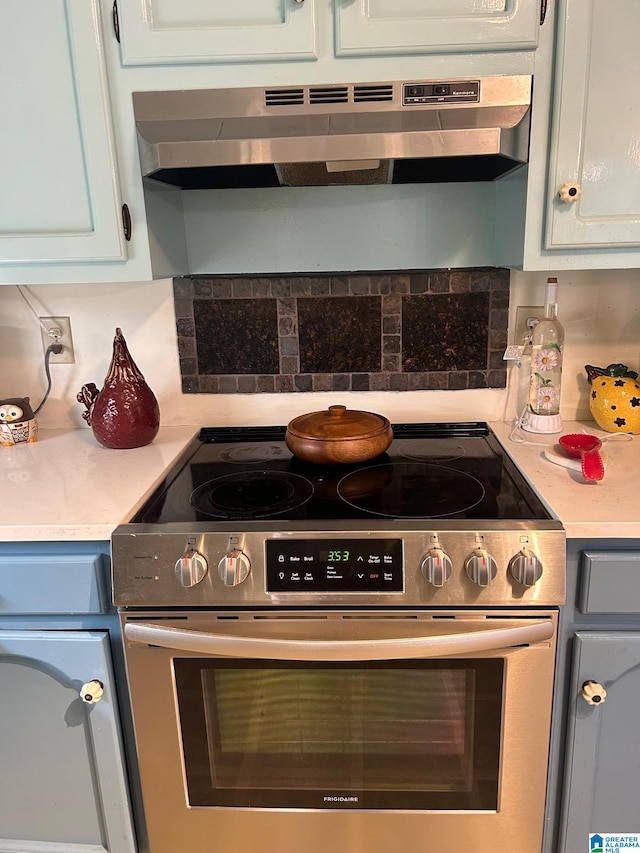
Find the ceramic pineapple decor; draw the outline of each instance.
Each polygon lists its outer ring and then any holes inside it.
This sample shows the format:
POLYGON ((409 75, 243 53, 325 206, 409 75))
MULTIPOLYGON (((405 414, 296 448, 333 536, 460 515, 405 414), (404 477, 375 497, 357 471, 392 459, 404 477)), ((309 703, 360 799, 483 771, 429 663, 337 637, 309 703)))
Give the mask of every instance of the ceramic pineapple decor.
POLYGON ((600 428, 608 432, 633 433, 640 433, 640 384, 637 373, 621 363, 615 363, 603 368, 590 365, 585 366, 589 383, 591 387, 589 399, 590 409, 592 416, 600 428))

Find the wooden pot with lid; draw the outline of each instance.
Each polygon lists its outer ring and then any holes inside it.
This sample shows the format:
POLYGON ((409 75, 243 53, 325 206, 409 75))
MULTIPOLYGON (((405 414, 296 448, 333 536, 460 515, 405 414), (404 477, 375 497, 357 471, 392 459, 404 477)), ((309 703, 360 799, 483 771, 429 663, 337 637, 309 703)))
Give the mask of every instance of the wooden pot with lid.
POLYGON ((288 447, 295 456, 306 461, 322 464, 352 464, 372 459, 385 451, 390 445, 393 439, 393 432, 389 420, 379 414, 349 409, 342 405, 332 405, 327 410, 300 415, 288 423, 285 440, 288 447))

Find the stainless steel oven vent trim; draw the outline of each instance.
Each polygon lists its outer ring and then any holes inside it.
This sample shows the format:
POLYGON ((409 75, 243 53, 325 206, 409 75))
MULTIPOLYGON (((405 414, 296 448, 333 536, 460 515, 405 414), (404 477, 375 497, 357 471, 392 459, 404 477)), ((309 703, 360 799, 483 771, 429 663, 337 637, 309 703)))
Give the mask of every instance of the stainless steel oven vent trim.
MULTIPOLYGON (((371 162, 381 161, 414 163, 437 159, 438 163, 454 158, 465 158, 477 165, 477 171, 452 180, 481 180, 491 178, 527 161, 532 79, 529 75, 478 78, 329 84, 324 86, 255 87, 222 89, 134 92, 133 101, 143 175, 185 187, 198 188, 195 170, 254 170, 259 166, 270 175, 253 177, 251 186, 279 185, 271 170, 282 177, 284 165, 296 167, 294 186, 371 183, 371 162), (501 158, 507 163, 497 172, 486 174, 488 157, 501 158)), ((433 177, 421 178, 408 168, 389 168, 376 182, 410 183, 441 179, 439 167, 433 177)))

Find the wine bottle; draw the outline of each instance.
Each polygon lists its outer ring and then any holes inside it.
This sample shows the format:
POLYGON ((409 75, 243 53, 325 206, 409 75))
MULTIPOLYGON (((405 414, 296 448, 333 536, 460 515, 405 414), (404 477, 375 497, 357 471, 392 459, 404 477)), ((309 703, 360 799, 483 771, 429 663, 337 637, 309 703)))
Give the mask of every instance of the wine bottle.
POLYGON ((545 315, 533 329, 531 341, 531 375, 528 406, 529 413, 541 416, 559 416, 564 334, 564 329, 557 316, 557 293, 558 287, 557 278, 547 278, 545 297, 545 315))

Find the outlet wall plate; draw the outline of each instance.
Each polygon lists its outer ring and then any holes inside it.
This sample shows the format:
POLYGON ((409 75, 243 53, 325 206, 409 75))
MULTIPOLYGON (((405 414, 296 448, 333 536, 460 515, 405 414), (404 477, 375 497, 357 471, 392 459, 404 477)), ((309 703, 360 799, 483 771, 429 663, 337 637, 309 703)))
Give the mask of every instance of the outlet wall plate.
POLYGON ((70 319, 69 317, 61 317, 43 316, 39 318, 42 324, 41 331, 44 353, 50 345, 57 342, 61 344, 63 348, 62 352, 58 354, 51 352, 49 358, 49 363, 75 363, 75 359, 70 319), (61 334, 58 340, 50 336, 46 330, 54 329, 55 328, 60 329, 61 334))
POLYGON ((544 316, 544 306, 517 306, 512 343, 516 345, 522 346, 526 335, 530 334, 530 329, 527 324, 528 320, 533 317, 540 321, 544 316))

